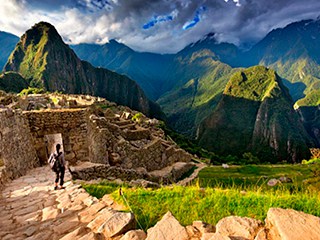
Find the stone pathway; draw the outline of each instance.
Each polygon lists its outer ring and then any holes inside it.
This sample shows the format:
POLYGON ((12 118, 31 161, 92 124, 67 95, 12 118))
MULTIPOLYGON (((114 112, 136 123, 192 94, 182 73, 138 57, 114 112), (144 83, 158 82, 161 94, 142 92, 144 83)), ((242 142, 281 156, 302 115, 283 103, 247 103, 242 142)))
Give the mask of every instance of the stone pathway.
POLYGON ((27 175, 15 180, 10 183, 2 190, 0 198, 0 239, 5 240, 11 240, 30 239, 34 240, 57 239, 92 239, 98 239, 99 233, 94 233, 93 229, 97 229, 101 224, 102 215, 105 213, 110 213, 116 204, 106 195, 101 201, 89 195, 79 184, 72 183, 70 174, 66 172, 66 189, 53 191, 55 175, 48 167, 41 167, 30 171, 27 175))

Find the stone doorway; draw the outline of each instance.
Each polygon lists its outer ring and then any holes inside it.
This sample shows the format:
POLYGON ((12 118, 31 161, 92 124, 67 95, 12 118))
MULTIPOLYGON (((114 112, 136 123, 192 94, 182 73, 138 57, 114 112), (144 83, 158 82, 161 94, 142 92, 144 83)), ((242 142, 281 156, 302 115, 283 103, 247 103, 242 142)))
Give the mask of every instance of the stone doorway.
POLYGON ((46 159, 48 159, 51 154, 56 151, 56 145, 59 143, 61 146, 61 150, 64 151, 63 142, 62 134, 61 133, 57 133, 55 134, 49 134, 44 136, 45 147, 46 153, 46 159))

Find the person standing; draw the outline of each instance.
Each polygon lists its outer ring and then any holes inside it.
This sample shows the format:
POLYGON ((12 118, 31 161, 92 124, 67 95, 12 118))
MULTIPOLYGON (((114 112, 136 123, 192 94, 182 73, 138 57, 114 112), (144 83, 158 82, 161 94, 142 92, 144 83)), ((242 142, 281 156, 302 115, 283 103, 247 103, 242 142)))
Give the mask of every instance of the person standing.
POLYGON ((60 189, 64 189, 66 187, 63 187, 64 181, 65 170, 66 166, 66 162, 65 160, 63 151, 61 150, 61 146, 62 145, 58 144, 56 146, 56 152, 55 152, 51 154, 49 159, 51 159, 55 158, 55 163, 53 169, 56 175, 55 184, 54 190, 60 189), (60 180, 60 185, 59 183, 60 180))

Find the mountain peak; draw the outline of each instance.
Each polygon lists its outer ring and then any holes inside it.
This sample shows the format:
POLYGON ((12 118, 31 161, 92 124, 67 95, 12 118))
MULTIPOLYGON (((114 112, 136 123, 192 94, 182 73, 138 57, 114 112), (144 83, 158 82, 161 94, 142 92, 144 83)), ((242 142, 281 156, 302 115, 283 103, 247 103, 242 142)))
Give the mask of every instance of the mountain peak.
POLYGON ((51 24, 47 22, 42 21, 37 23, 31 28, 45 28, 43 27, 48 28, 54 28, 55 30, 55 27, 51 24))
POLYGON ((277 75, 275 71, 267 68, 263 66, 254 66, 244 70, 239 71, 232 76, 225 89, 224 94, 227 95, 238 98, 241 98, 253 101, 263 101, 267 97, 271 97, 273 92, 275 88, 279 88, 279 85, 282 86, 281 80, 277 75))
POLYGON ((43 22, 43 21, 36 24, 23 35, 22 39, 25 38, 34 39, 32 40, 39 39, 39 41, 41 37, 45 36, 49 39, 47 40, 51 40, 58 41, 56 40, 63 41, 61 37, 58 32, 54 26, 47 22, 43 22))
POLYGON ((149 100, 145 95, 141 88, 133 81, 127 77, 102 68, 95 68, 87 62, 80 60, 69 46, 65 44, 54 26, 46 22, 40 22, 35 25, 24 34, 21 38, 15 49, 12 53, 4 69, 7 71, 14 71, 20 73, 20 75, 29 81, 31 86, 41 87, 49 91, 62 91, 68 93, 76 93, 89 94, 104 97, 121 105, 125 105, 133 109, 138 110, 149 116, 161 118, 162 114, 159 106, 149 100))

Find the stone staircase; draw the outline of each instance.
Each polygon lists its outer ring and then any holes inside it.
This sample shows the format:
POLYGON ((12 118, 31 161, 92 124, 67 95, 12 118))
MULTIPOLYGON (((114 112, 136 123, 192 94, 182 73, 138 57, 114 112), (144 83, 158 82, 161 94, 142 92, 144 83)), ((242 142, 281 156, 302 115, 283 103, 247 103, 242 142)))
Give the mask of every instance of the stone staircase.
POLYGON ((99 200, 91 196, 78 184, 74 184, 70 179, 70 174, 66 172, 66 188, 62 190, 53 190, 55 175, 48 167, 42 167, 31 170, 26 175, 17 179, 6 185, 1 193, 0 200, 0 239, 5 240, 16 239, 14 240, 26 239, 30 240, 61 239, 65 240, 70 239, 120 239, 122 234, 130 230, 135 228, 135 220, 133 214, 129 213, 119 212, 122 207, 118 205, 106 195, 103 199, 99 200))
POLYGON ((258 220, 245 217, 231 216, 221 219, 215 226, 199 221, 194 221, 192 225, 182 226, 169 211, 154 227, 149 228, 146 233, 141 230, 135 230, 136 226, 133 214, 120 211, 123 207, 117 204, 106 194, 100 201, 89 195, 81 186, 70 181, 70 173, 66 177, 66 189, 53 191, 54 174, 47 166, 30 170, 26 175, 15 180, 5 186, 0 195, 0 240, 19 240, 23 239, 32 240, 111 240, 214 240, 224 239, 226 240, 239 239, 266 240, 284 239, 297 240, 315 240, 320 239, 320 218, 290 209, 270 208, 265 223, 258 220))

